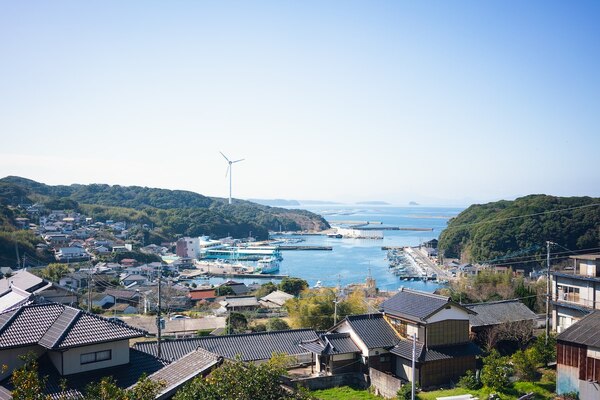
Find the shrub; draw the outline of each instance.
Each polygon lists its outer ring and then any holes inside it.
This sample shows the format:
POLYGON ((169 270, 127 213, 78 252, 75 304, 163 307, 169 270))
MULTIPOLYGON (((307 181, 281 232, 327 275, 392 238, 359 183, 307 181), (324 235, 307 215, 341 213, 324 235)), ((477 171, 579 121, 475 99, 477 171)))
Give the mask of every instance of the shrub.
POLYGON ((523 380, 528 381, 532 381, 536 380, 538 373, 537 373, 535 352, 533 348, 531 348, 524 351, 520 350, 515 353, 512 358, 513 363, 515 371, 518 377, 523 380))
POLYGON ((458 386, 467 389, 472 390, 476 390, 480 388, 481 387, 481 383, 477 376, 475 372, 471 370, 468 370, 465 374, 465 375, 461 377, 458 383, 458 386))
POLYGON ((483 359, 484 365, 481 374, 481 383, 488 387, 495 390, 504 390, 508 388, 510 384, 509 378, 512 374, 512 368, 508 361, 507 357, 501 357, 497 350, 493 349, 489 356, 488 356, 483 359))
MULTIPOLYGON (((407 383, 402 385, 400 389, 397 392, 397 399, 400 400, 411 400, 412 394, 412 386, 411 382, 407 382, 407 383)), ((418 385, 416 385, 415 390, 416 393, 418 390, 418 385)))

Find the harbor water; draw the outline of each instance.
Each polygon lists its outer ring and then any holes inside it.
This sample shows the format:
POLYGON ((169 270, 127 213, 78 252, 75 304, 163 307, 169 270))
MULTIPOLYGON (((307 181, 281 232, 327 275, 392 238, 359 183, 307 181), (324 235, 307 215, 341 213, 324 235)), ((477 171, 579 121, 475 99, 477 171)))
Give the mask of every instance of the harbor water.
MULTIPOLYGON (((385 230, 383 239, 368 239, 334 238, 321 235, 274 235, 273 238, 304 239, 297 245, 308 246, 332 246, 332 251, 284 251, 279 273, 304 279, 313 287, 319 280, 323 286, 335 286, 339 283, 343 286, 354 283, 364 283, 369 273, 376 281, 377 287, 381 290, 396 290, 402 286, 425 291, 434 291, 439 285, 432 281, 411 281, 401 280, 390 271, 383 246, 415 246, 425 241, 438 238, 450 218, 457 215, 462 209, 456 208, 404 207, 380 206, 357 206, 326 205, 301 207, 323 216, 332 224, 339 222, 359 221, 379 222, 385 225, 403 228, 432 228, 425 231, 395 230, 385 230)), ((266 283, 269 279, 239 279, 234 280, 246 283, 266 283)), ((225 278, 210 278, 209 283, 216 284, 223 282, 225 278)), ((206 283, 206 280, 198 280, 197 283, 206 283)))

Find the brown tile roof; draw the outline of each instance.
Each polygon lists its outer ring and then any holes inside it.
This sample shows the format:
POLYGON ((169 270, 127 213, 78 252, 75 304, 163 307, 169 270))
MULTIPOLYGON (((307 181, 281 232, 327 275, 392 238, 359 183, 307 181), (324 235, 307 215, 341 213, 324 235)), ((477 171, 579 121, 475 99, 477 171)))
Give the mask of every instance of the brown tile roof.
POLYGON ((214 289, 201 289, 199 290, 190 290, 189 292, 189 296, 191 300, 200 300, 216 298, 216 294, 214 289))

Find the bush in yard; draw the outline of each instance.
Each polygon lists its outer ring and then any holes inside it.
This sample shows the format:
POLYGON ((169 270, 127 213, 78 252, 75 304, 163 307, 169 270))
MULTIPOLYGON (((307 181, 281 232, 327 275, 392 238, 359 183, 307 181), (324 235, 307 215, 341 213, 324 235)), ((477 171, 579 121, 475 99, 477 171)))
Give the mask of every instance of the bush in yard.
POLYGON ((507 357, 501 357, 497 350, 494 349, 488 356, 483 359, 484 365, 481 374, 481 383, 488 387, 495 390, 503 391, 509 387, 510 383, 509 379, 513 372, 512 367, 509 363, 507 357))
MULTIPOLYGON (((412 386, 411 382, 407 382, 407 383, 402 385, 400 389, 397 392, 397 399, 400 400, 411 400, 412 394, 412 386)), ((418 385, 416 385, 415 390, 416 393, 418 390, 418 385)))
POLYGON ((532 356, 536 363, 537 364, 546 365, 551 362, 556 361, 556 335, 552 334, 548 337, 548 344, 546 344, 546 339, 545 334, 541 334, 536 340, 531 348, 532 350, 532 356))
POLYGON ((481 383, 477 376, 475 372, 471 370, 468 370, 465 374, 465 375, 461 377, 458 383, 459 387, 471 390, 476 390, 480 388, 481 387, 481 383))
POLYGON ((536 366, 537 365, 535 352, 533 348, 530 348, 524 351, 520 350, 513 355, 512 360, 516 374, 521 380, 529 381, 533 381, 537 379, 538 374, 536 366))

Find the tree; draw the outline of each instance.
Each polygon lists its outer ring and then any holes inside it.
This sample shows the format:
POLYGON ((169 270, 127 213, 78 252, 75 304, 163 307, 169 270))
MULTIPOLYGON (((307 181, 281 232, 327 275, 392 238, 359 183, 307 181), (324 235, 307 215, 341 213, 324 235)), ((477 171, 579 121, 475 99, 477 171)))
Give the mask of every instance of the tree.
POLYGON ((212 372, 207 378, 197 377, 178 391, 173 400, 280 400, 308 400, 313 398, 305 392, 290 392, 283 388, 280 377, 285 374, 285 363, 281 357, 275 356, 271 361, 259 364, 237 362, 226 362, 220 367, 212 372))
POLYGON ((501 357, 497 350, 494 349, 488 356, 483 359, 484 366, 483 366, 481 374, 481 382, 486 386, 492 389, 501 391, 506 389, 510 383, 509 379, 512 374, 512 368, 506 357, 501 357))
POLYGON ((325 330, 331 327, 334 323, 335 302, 337 301, 338 320, 348 315, 359 314, 366 312, 366 304, 364 301, 364 293, 357 291, 352 293, 344 299, 338 301, 335 290, 330 288, 321 288, 319 289, 311 289, 303 291, 298 298, 288 300, 284 306, 288 312, 292 326, 299 328, 312 328, 318 330, 325 330))
POLYGON ((243 314, 234 312, 230 312, 229 316, 227 318, 227 325, 230 332, 235 333, 242 333, 248 330, 248 322, 246 318, 243 314))
POLYGON ((271 282, 267 282, 267 283, 261 285, 261 286, 255 293, 255 297, 260 298, 261 298, 277 290, 279 288, 275 284, 271 282))
POLYGON ((512 341, 519 344, 520 347, 523 348, 528 345, 533 337, 533 321, 516 321, 514 322, 506 322, 498 324, 484 330, 478 339, 480 340, 485 348, 488 352, 495 348, 499 342, 507 340, 512 341))
POLYGON ((221 286, 217 286, 215 289, 216 296, 222 296, 235 295, 235 293, 231 286, 225 285, 219 285, 221 286))
POLYGON ((266 326, 267 331, 275 331, 286 330, 290 329, 288 323, 284 320, 280 318, 270 318, 267 323, 266 326))
POLYGON ((512 357, 512 360, 516 374, 520 379, 527 381, 532 381, 536 380, 538 374, 537 373, 536 362, 535 357, 532 352, 533 348, 530 348, 524 351, 519 349, 512 357))
POLYGON ((11 381, 14 387, 12 394, 12 398, 15 400, 46 400, 47 396, 44 394, 44 390, 46 379, 39 376, 38 371, 38 364, 34 353, 29 353, 20 357, 25 363, 23 366, 14 370, 11 377, 11 381))
POLYGON ((280 290, 292 295, 297 296, 304 290, 308 288, 308 283, 304 279, 290 277, 286 277, 282 279, 279 285, 279 290, 280 290))
POLYGON ((40 276, 42 278, 52 282, 58 282, 61 278, 70 273, 70 270, 68 266, 69 265, 57 263, 51 263, 46 267, 39 270, 35 271, 36 275, 40 276))
POLYGON ((533 360, 535 361, 537 365, 545 365, 556 360, 556 335, 551 333, 548 338, 548 342, 546 345, 546 336, 544 332, 543 334, 537 337, 531 348, 533 360))

